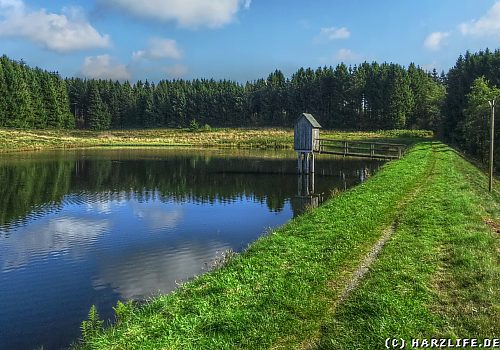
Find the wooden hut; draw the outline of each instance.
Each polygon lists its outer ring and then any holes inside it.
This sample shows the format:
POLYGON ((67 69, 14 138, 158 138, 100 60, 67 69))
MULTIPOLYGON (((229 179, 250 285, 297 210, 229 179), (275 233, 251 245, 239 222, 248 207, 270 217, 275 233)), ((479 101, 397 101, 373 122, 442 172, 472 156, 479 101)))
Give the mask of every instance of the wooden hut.
POLYGON ((298 152, 298 173, 314 173, 314 151, 319 151, 319 130, 321 126, 311 114, 307 113, 302 113, 302 115, 297 119, 294 130, 294 150, 298 152))
POLYGON ((302 113, 302 115, 297 119, 294 130, 294 150, 301 152, 308 152, 319 151, 319 130, 321 126, 311 114, 307 113, 302 113))

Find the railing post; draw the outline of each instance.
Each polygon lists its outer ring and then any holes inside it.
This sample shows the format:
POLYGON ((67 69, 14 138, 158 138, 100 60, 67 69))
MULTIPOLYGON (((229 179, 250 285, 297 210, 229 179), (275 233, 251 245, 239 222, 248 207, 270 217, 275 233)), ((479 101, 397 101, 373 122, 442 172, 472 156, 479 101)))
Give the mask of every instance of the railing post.
POLYGON ((398 159, 401 158, 402 152, 401 146, 398 146, 398 159))
POLYGON ((371 144, 370 145, 370 155, 373 159, 374 156, 374 152, 375 154, 374 149, 375 145, 373 143, 371 144))
POLYGON ((302 157, 303 159, 303 154, 302 152, 298 152, 298 173, 301 174, 303 173, 303 162, 302 157))

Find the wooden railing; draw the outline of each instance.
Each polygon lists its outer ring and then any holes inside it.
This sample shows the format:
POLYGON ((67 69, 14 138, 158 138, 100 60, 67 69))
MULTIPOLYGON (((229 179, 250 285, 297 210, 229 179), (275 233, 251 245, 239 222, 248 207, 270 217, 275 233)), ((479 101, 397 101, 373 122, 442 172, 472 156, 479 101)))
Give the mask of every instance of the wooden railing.
POLYGON ((357 141, 338 140, 328 139, 323 139, 319 138, 319 147, 315 150, 319 153, 361 157, 379 158, 386 159, 397 159, 402 157, 407 146, 403 144, 377 142, 357 141))

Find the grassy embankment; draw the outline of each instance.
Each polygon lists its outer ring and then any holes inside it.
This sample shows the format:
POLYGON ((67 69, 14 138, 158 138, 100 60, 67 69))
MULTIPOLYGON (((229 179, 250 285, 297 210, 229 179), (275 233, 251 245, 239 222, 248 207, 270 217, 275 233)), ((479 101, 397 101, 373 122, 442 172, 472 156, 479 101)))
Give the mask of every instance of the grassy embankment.
MULTIPOLYGON (((235 128, 233 129, 213 129, 209 131, 190 131, 186 129, 154 129, 97 131, 81 130, 32 130, 0 129, 0 152, 48 149, 92 147, 135 147, 178 146, 221 147, 260 148, 293 148, 293 129, 249 129, 235 128)), ((387 139, 409 141, 418 136, 429 136, 429 132, 419 131, 391 130, 393 131, 365 132, 344 132, 322 131, 321 135, 326 138, 347 139, 373 139, 382 140, 387 139)))
POLYGON ((389 163, 367 182, 335 197, 319 208, 311 211, 256 241, 246 251, 231 258, 224 266, 197 278, 168 295, 155 297, 141 305, 118 305, 116 323, 102 332, 87 324, 86 342, 78 347, 84 349, 375 349, 384 348, 384 338, 391 337, 410 339, 420 337, 498 337, 500 325, 500 238, 497 230, 500 222, 500 197, 498 193, 488 194, 485 175, 445 145, 430 141, 418 143, 403 159, 389 163), (392 235, 360 284, 348 295, 344 296, 344 289, 364 258, 383 235, 391 227, 392 235))

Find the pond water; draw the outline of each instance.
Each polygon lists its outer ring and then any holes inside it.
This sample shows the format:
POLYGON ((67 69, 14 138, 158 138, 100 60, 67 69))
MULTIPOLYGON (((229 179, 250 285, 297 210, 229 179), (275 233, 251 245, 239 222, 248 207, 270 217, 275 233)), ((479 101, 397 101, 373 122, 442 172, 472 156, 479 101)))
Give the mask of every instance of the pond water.
POLYGON ((295 175, 296 160, 294 152, 268 151, 142 149, 109 149, 7 154, 0 157, 0 349, 59 349, 67 347, 80 336, 80 324, 87 316, 89 308, 95 303, 103 319, 113 319, 112 308, 118 300, 142 300, 156 294, 169 292, 182 282, 207 270, 213 260, 229 249, 239 252, 269 229, 280 225, 303 212, 305 207, 319 205, 334 189, 343 190, 364 180, 383 163, 375 160, 338 158, 327 156, 317 157, 315 178, 295 175))

